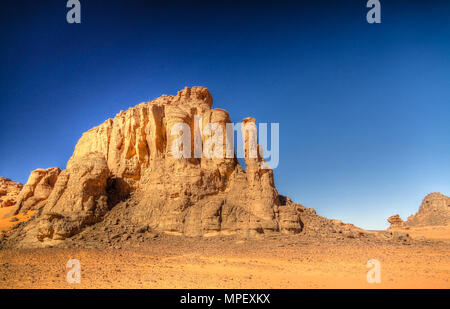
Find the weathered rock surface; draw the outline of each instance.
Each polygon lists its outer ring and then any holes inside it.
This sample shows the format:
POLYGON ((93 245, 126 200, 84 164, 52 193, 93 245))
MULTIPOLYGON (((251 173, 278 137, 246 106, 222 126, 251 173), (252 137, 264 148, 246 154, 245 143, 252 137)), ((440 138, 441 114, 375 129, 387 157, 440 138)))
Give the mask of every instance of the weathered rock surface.
MULTIPOLYGON (((103 154, 112 176, 119 180, 135 192, 132 198, 136 203, 129 216, 138 224, 148 223, 153 229, 167 233, 192 236, 207 236, 219 234, 230 234, 238 232, 280 231, 280 219, 277 212, 278 194, 273 183, 273 174, 271 170, 262 170, 259 166, 261 158, 246 158, 247 172, 244 171, 235 158, 207 158, 203 155, 199 158, 176 158, 171 154, 173 141, 179 136, 171 134, 174 126, 180 122, 185 123, 194 131, 197 124, 203 128, 209 123, 218 123, 223 127, 231 121, 227 112, 221 109, 211 109, 212 97, 206 88, 195 87, 182 90, 175 96, 163 96, 151 102, 141 104, 118 115, 84 134, 77 145, 73 155, 68 164, 68 168, 84 154, 90 152, 98 152, 103 154)), ((201 142, 203 146, 209 136, 200 131, 201 142)), ((254 123, 254 118, 246 120, 254 123)))
POLYGON ((397 214, 388 218, 387 221, 391 224, 390 228, 403 228, 405 227, 405 223, 398 214, 397 214))
MULTIPOLYGON (((220 109, 212 109, 212 96, 206 88, 195 87, 182 90, 175 96, 163 96, 150 102, 137 105, 83 134, 76 146, 65 171, 36 171, 32 173, 22 196, 14 209, 14 213, 31 208, 41 209, 30 222, 15 231, 9 240, 18 246, 36 246, 36 242, 50 244, 69 238, 104 218, 110 222, 121 221, 132 227, 146 227, 159 233, 192 236, 207 236, 237 234, 247 235, 278 232, 285 233, 299 233, 302 229, 301 214, 302 210, 291 203, 282 203, 274 184, 272 169, 264 169, 264 160, 258 155, 250 155, 258 139, 246 130, 243 134, 246 170, 243 169, 235 157, 210 157, 201 152, 198 158, 178 158, 173 155, 172 144, 179 136, 173 133, 174 126, 181 122, 187 124, 199 138, 200 144, 204 146, 215 131, 200 130, 215 122, 223 128, 231 121, 227 111, 220 109), (114 206, 125 199, 126 203, 115 211, 107 212, 114 206), (58 178, 49 175, 59 174, 58 178)), ((243 123, 252 126, 256 120, 247 117, 243 123)), ((196 152, 195 141, 193 137, 191 152, 196 152)), ((223 139, 229 138, 225 132, 223 139)))
POLYGON ((59 168, 55 167, 54 168, 44 169, 38 169, 32 172, 31 173, 27 182, 20 193, 17 197, 16 202, 13 208, 9 213, 8 216, 12 216, 16 215, 21 212, 29 210, 36 210, 41 208, 44 206, 47 199, 51 193, 58 177, 61 171, 59 168))
POLYGON ((450 197, 444 195, 440 193, 431 193, 425 197, 420 207, 418 212, 414 215, 410 216, 406 222, 406 225, 411 227, 422 226, 433 226, 450 225, 450 197))
POLYGON ((110 174, 106 162, 103 155, 98 153, 90 153, 83 156, 79 161, 75 162, 67 169, 61 172, 58 177, 53 189, 44 206, 38 214, 21 229, 17 230, 11 240, 19 247, 33 247, 47 244, 52 245, 57 241, 60 241, 70 237, 82 231, 84 227, 95 223, 101 220, 103 216, 110 208, 108 201, 108 181, 110 174))
POLYGON ((0 178, 0 208, 4 207, 8 207, 12 206, 16 203, 17 197, 24 186, 20 183, 15 182, 7 178, 1 177, 0 178))
POLYGON ((438 226, 450 226, 450 197, 444 195, 440 193, 431 193, 426 196, 422 202, 418 212, 414 215, 408 217, 407 221, 403 221, 398 215, 392 216, 388 218, 388 222, 391 223, 390 229, 397 228, 411 228, 415 227, 438 226))
POLYGON ((104 156, 98 153, 91 153, 83 156, 79 161, 75 162, 66 170, 61 173, 58 179, 39 220, 37 239, 42 240, 48 239, 62 240, 71 236, 81 231, 85 226, 98 222, 109 209, 107 191, 108 181, 110 174, 104 156))

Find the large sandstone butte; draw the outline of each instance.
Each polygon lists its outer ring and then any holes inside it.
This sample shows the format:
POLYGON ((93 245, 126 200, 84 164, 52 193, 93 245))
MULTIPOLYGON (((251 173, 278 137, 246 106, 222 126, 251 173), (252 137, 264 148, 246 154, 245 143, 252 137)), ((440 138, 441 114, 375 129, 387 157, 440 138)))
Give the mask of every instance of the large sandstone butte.
POLYGON ((405 221, 402 220, 399 215, 395 215, 388 218, 388 222, 391 224, 390 229, 399 228, 424 227, 431 226, 450 226, 450 197, 444 195, 440 193, 431 193, 426 196, 422 202, 418 212, 414 215, 412 215, 405 221))
MULTIPOLYGON (((103 220, 108 212, 116 214, 116 224, 118 218, 129 225, 147 227, 152 230, 169 234, 192 236, 202 236, 269 233, 273 232, 299 233, 302 226, 299 212, 304 211, 292 203, 283 203, 274 185, 272 169, 261 169, 263 158, 249 156, 249 133, 243 134, 246 170, 243 169, 236 158, 176 158, 171 155, 172 142, 178 137, 170 134, 174 125, 181 122, 188 124, 193 132, 196 127, 204 127, 209 123, 217 123, 223 127, 232 120, 224 109, 212 109, 213 99, 208 89, 202 87, 184 88, 175 96, 163 96, 150 102, 140 104, 120 113, 82 135, 65 170, 61 172, 57 169, 41 170, 33 172, 16 205, 13 209, 13 214, 29 209, 39 209, 34 218, 16 230, 10 238, 17 246, 50 245, 76 235, 89 226, 103 220), (126 201, 124 211, 109 212, 117 204, 126 201)), ((208 134, 200 133, 202 144, 208 138, 208 134)), ((255 123, 254 119, 246 118, 243 123, 255 123)))

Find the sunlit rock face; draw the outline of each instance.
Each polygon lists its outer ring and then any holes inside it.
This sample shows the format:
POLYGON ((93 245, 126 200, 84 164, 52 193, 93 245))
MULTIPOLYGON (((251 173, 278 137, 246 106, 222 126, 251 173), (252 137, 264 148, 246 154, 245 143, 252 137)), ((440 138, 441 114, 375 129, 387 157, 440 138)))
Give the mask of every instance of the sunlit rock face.
POLYGON ((16 203, 17 197, 24 186, 20 183, 15 182, 7 178, 1 177, 0 178, 0 208, 13 206, 16 203))
POLYGON ((398 214, 397 214, 388 218, 387 220, 390 224, 390 229, 399 228, 403 228, 405 227, 405 223, 398 214))
POLYGON ((40 241, 49 238, 57 240, 62 240, 80 232, 86 226, 100 221, 102 217, 109 209, 107 192, 108 180, 110 174, 104 156, 99 153, 91 153, 82 157, 59 175, 58 179, 39 220, 37 236, 40 241))
MULTIPOLYGON (((225 143, 230 137, 226 129, 231 120, 228 112, 222 109, 212 109, 213 99, 208 89, 202 87, 184 88, 174 96, 165 95, 150 102, 142 103, 118 114, 113 118, 83 134, 76 146, 73 154, 67 164, 67 169, 59 174, 50 195, 45 198, 47 202, 40 213, 39 224, 31 223, 27 230, 42 242, 51 239, 61 240, 77 233, 88 225, 99 221, 103 215, 117 203, 126 200, 130 206, 124 215, 130 224, 140 225, 147 224, 153 229, 164 233, 191 236, 207 236, 233 234, 250 234, 276 232, 296 233, 301 231, 300 217, 296 208, 281 204, 274 183, 272 170, 262 168, 264 161, 260 154, 255 130, 243 130, 243 136, 246 171, 242 168, 231 150, 232 157, 225 143), (190 131, 189 142, 180 147, 192 155, 186 157, 173 155, 178 150, 173 146, 180 137, 179 126, 182 122, 190 131), (206 155, 208 149, 223 156, 206 155), (216 137, 214 145, 210 143, 212 135, 216 137), (217 135, 218 127, 222 128, 222 135, 217 135)), ((254 126, 255 118, 245 118, 242 125, 254 126)))
POLYGON ((406 222, 406 225, 410 227, 423 226, 433 226, 450 225, 450 197, 444 195, 440 193, 431 193, 425 197, 420 207, 418 212, 414 215, 410 216, 406 222))
POLYGON ((436 192, 427 195, 423 200, 418 212, 414 215, 409 216, 406 222, 402 220, 399 215, 395 215, 388 218, 388 222, 391 224, 389 229, 404 228, 424 227, 441 226, 450 226, 450 197, 444 195, 436 192))
POLYGON ((16 214, 30 210, 37 210, 41 208, 45 205, 47 199, 51 193, 58 177, 61 171, 60 169, 55 167, 56 168, 42 169, 38 169, 32 172, 29 177, 27 182, 17 197, 16 202, 12 210, 8 215, 11 216, 16 214))

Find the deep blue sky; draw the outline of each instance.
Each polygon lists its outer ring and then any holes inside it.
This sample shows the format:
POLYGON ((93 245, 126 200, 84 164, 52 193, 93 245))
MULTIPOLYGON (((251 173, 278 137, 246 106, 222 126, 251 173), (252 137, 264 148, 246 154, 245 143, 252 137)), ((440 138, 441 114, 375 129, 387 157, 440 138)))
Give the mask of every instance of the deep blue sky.
POLYGON ((450 195, 450 3, 446 1, 382 1, 382 24, 367 24, 365 1, 326 1, 310 0, 295 4, 277 1, 272 4, 261 1, 244 2, 240 1, 171 2, 82 0, 82 24, 66 23, 66 1, 40 1, 8 0, 1 3, 0 18, 0 175, 25 183, 31 170, 55 166, 64 167, 82 133, 129 107, 165 94, 173 94, 186 86, 207 86, 214 97, 214 106, 228 110, 234 122, 249 116, 255 117, 259 122, 280 122, 280 165, 275 171, 275 180, 279 191, 327 216, 368 228, 385 228, 387 216, 398 213, 404 218, 417 211, 423 197, 434 190, 450 195))

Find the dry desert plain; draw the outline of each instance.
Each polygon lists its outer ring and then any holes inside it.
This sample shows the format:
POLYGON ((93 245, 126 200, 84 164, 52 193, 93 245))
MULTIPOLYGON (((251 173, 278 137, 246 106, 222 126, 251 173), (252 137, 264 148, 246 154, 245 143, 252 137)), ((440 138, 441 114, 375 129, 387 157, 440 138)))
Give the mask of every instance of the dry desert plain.
POLYGON ((174 288, 178 289, 213 288, 225 289, 238 288, 439 288, 450 289, 450 244, 448 240, 427 240, 403 242, 384 241, 374 237, 369 239, 329 238, 319 239, 306 237, 299 235, 252 238, 219 237, 205 238, 185 238, 174 236, 160 235, 139 245, 132 244, 110 249, 78 248, 8 249, 0 250, 0 289, 21 288, 148 288, 174 288), (378 259, 381 264, 381 283, 367 283, 366 276, 368 269, 365 265, 369 259, 378 259), (67 283, 66 275, 69 270, 66 266, 67 261, 73 258, 81 262, 81 283, 67 283))

